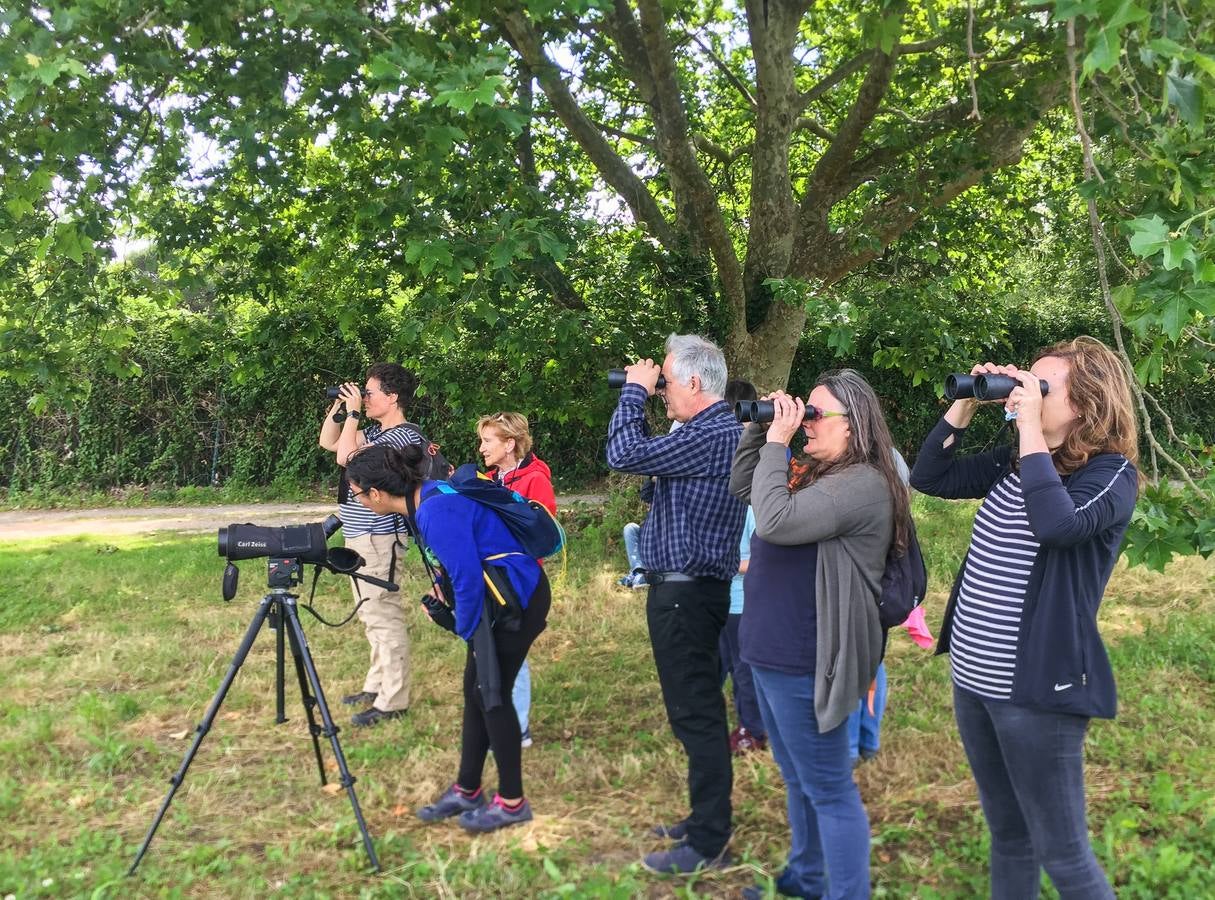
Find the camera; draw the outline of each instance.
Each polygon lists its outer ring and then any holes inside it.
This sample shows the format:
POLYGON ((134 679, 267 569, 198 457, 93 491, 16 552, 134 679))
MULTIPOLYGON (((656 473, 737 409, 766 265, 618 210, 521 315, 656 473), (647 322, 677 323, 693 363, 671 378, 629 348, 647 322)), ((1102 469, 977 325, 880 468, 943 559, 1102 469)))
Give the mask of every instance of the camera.
POLYGON ((319 523, 273 527, 249 524, 233 524, 218 529, 218 554, 230 561, 266 557, 295 559, 302 563, 326 564, 329 552, 326 540, 343 525, 337 515, 331 515, 319 523))
MULTIPOLYGON (((341 390, 340 386, 330 386, 325 388, 326 397, 331 400, 339 399, 341 395, 341 390)), ((360 390, 362 395, 365 399, 368 394, 367 390, 365 388, 360 390)))
MULTIPOLYGON (((1006 399, 1020 383, 1017 379, 1007 375, 987 373, 976 375, 954 373, 947 376, 945 384, 945 398, 950 401, 972 397, 981 401, 1006 399)), ((1043 396, 1049 392, 1049 383, 1040 379, 1040 386, 1043 396)))
MULTIPOLYGON (((627 373, 622 369, 613 369, 608 372, 607 380, 609 388, 616 389, 620 389, 625 385, 627 378, 627 373)), ((666 378, 660 374, 655 387, 659 389, 665 388, 666 384, 666 378)))

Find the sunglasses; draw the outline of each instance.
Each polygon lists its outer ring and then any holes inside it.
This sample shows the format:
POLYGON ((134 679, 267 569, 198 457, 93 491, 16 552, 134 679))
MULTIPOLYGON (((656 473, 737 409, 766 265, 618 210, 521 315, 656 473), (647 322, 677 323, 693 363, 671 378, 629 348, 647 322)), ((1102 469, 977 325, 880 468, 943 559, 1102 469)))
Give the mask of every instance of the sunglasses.
POLYGON ((816 406, 806 404, 804 421, 817 421, 824 418, 835 417, 845 417, 849 415, 847 411, 832 411, 824 410, 816 406))

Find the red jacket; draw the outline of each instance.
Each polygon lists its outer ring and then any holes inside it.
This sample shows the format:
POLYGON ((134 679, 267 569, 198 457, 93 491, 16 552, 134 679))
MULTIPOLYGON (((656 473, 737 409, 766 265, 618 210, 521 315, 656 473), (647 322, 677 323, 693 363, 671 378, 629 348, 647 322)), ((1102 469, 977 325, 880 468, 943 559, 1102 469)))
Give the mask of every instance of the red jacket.
POLYGON ((500 478, 497 467, 487 468, 487 475, 528 499, 536 500, 548 509, 552 514, 556 514, 556 501, 551 479, 551 471, 547 464, 533 453, 529 451, 517 467, 500 478))

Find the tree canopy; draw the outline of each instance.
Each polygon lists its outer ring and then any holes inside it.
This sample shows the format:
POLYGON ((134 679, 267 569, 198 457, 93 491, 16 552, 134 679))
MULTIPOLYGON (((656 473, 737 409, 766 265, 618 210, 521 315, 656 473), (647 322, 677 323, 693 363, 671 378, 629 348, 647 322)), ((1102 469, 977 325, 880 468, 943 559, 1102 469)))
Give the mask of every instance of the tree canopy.
POLYGON ((1213 550, 1209 436, 1185 435, 1169 415, 1172 383, 1209 383, 1215 314, 1215 174, 1208 131, 1215 115, 1215 13, 1203 0, 961 3, 936 0, 810 3, 805 0, 569 0, 341 3, 334 0, 214 3, 83 0, 45 5, 12 4, 0 13, 2 204, 0 211, 0 373, 30 391, 36 412, 68 402, 83 388, 73 363, 85 345, 114 377, 132 377, 142 308, 181 342, 204 344, 241 378, 256 378, 309 342, 338 334, 419 367, 449 413, 463 417, 504 381, 558 421, 591 423, 602 410, 536 387, 588 385, 606 363, 654 350, 665 330, 697 329, 722 342, 733 370, 766 388, 784 385, 806 340, 844 355, 861 349, 919 384, 1002 347, 1002 307, 1095 299, 1138 384, 1150 473, 1161 477, 1139 524, 1159 560, 1182 548, 1213 550), (1053 256, 1059 262, 1057 296, 1019 297, 1030 265, 1044 287, 1053 256))

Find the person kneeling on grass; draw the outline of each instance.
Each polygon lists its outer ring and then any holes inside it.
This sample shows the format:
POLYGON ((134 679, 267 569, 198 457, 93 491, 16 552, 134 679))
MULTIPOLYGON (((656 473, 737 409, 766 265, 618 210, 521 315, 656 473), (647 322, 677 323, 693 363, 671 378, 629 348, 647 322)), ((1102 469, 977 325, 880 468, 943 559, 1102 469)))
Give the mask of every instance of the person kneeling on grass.
POLYGON ((459 815, 459 825, 472 832, 484 832, 532 820, 532 811, 522 791, 520 731, 510 689, 533 641, 544 630, 551 601, 549 583, 536 559, 527 554, 494 510, 459 494, 439 491, 439 483, 425 478, 429 463, 421 447, 392 448, 375 445, 352 455, 346 466, 354 497, 378 515, 392 512, 408 516, 409 526, 418 542, 442 567, 433 572, 436 583, 422 602, 432 620, 468 642, 464 679, 464 700, 460 765, 455 782, 436 800, 416 812, 427 823, 459 815), (486 756, 492 747, 499 774, 499 792, 489 804, 480 786, 486 756), (522 616, 512 621, 493 612, 498 606, 487 603, 487 583, 500 595, 513 595, 522 616))

